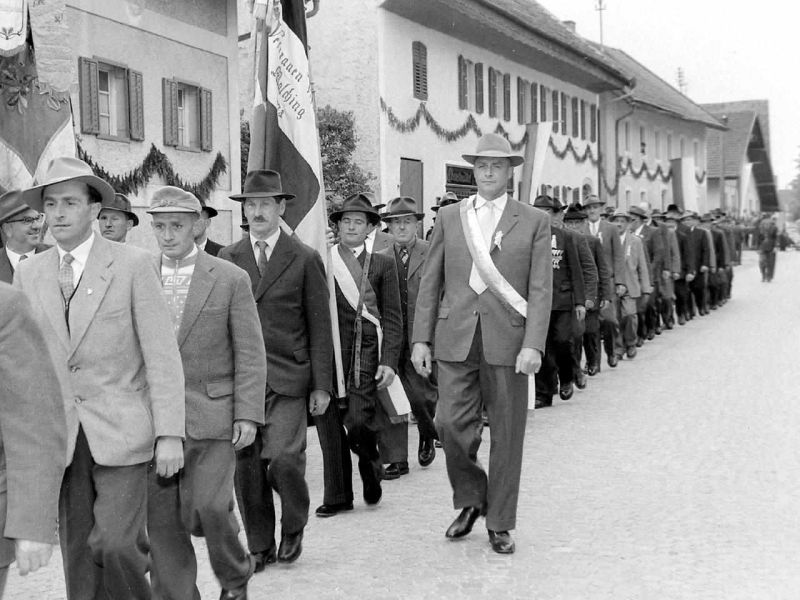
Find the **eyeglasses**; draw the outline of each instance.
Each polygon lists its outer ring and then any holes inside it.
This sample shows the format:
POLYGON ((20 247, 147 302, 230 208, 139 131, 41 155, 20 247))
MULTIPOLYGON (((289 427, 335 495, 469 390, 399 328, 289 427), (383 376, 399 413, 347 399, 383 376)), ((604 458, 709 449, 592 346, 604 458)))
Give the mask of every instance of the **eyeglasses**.
POLYGON ((41 214, 35 217, 26 217, 18 219, 5 221, 7 223, 25 223, 26 225, 30 225, 38 222, 43 219, 44 215, 41 214))

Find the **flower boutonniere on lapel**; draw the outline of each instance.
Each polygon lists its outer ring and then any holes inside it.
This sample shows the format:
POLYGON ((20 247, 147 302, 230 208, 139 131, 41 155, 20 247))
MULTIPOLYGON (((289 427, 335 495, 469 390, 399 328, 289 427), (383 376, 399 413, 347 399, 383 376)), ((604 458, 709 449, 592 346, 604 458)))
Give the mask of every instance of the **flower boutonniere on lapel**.
POLYGON ((498 230, 495 234, 494 239, 494 244, 498 249, 502 251, 501 242, 502 242, 503 232, 498 230))

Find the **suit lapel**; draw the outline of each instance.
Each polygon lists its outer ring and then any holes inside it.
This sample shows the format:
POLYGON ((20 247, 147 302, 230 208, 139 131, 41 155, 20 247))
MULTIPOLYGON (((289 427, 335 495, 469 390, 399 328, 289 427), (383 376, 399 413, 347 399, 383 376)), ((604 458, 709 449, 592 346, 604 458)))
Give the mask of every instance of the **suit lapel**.
POLYGON ((110 267, 113 263, 114 257, 113 245, 97 235, 89 254, 81 279, 70 304, 70 345, 72 353, 78 347, 102 301, 113 278, 113 273, 110 267))
POLYGON ((292 248, 291 243, 286 233, 281 231, 280 235, 273 250, 267 265, 266 271, 258 285, 255 294, 256 302, 262 296, 277 279, 294 259, 294 252, 292 248))
POLYGON ((418 240, 414 246, 413 250, 410 254, 408 264, 407 275, 407 279, 409 279, 423 263, 424 257, 423 250, 418 240))
POLYGON ((248 236, 237 242, 231 253, 234 264, 245 270, 250 277, 252 287, 254 294, 259 283, 260 276, 250 240, 248 236))
POLYGON ((65 350, 70 350, 70 339, 66 323, 63 300, 58 281, 59 257, 57 250, 53 249, 47 261, 43 263, 42 272, 35 274, 37 292, 44 310, 65 350))
POLYGON ((9 260, 5 247, 0 247, 0 281, 11 283, 13 279, 13 274, 14 272, 9 260))
POLYGON ((215 282, 215 277, 213 273, 213 265, 210 265, 205 252, 200 250, 194 269, 177 338, 179 347, 183 344, 206 302, 215 282))
MULTIPOLYGON (((509 198, 494 233, 490 249, 490 253, 494 251, 498 247, 495 242, 499 231, 504 239, 517 223, 519 215, 519 208, 517 202, 509 198)), ((502 238, 499 244, 502 246, 502 238)))

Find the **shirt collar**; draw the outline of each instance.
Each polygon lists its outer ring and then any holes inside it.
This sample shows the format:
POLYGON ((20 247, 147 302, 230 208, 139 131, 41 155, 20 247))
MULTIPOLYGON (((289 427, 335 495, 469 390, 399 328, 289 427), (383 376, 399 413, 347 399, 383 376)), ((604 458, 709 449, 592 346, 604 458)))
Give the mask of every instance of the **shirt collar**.
POLYGON ((645 224, 644 223, 638 227, 634 232, 637 236, 641 237, 643 230, 645 224))
POLYGON ((254 253, 258 254, 258 249, 256 246, 256 241, 265 241, 268 245, 271 250, 274 250, 275 246, 280 235, 281 230, 279 226, 275 232, 271 234, 267 237, 262 239, 255 238, 251 232, 250 237, 250 242, 253 249, 254 253))
POLYGON ((413 237, 411 241, 404 245, 396 242, 394 244, 396 249, 398 250, 403 246, 407 249, 409 253, 412 251, 415 246, 416 242, 416 237, 417 236, 413 237))
POLYGON ((166 265, 175 268, 194 262, 192 259, 196 258, 199 253, 199 248, 197 244, 195 244, 190 252, 186 256, 179 260, 172 259, 168 257, 162 253, 161 257, 162 261, 162 265, 166 265))
POLYGON ((30 258, 35 252, 35 249, 29 251, 24 253, 19 253, 10 249, 7 245, 5 249, 10 261, 11 261, 13 265, 15 261, 18 262, 22 255, 26 255, 30 258))
POLYGON ((204 250, 207 243, 208 239, 206 236, 201 243, 196 243, 196 245, 199 249, 204 250))
MULTIPOLYGON (((503 195, 495 199, 491 203, 498 211, 502 212, 505 208, 508 198, 508 194, 504 193, 503 195)), ((487 200, 478 194, 475 194, 474 205, 475 211, 482 207, 491 201, 487 200)))
POLYGON ((361 245, 355 248, 345 247, 347 248, 357 257, 361 255, 361 254, 365 249, 365 244, 361 244, 361 245))
POLYGON ((68 252, 59 245, 56 245, 59 256, 59 265, 63 260, 64 256, 68 253, 72 255, 73 259, 82 265, 86 265, 95 237, 94 231, 92 231, 90 237, 75 248, 68 252))

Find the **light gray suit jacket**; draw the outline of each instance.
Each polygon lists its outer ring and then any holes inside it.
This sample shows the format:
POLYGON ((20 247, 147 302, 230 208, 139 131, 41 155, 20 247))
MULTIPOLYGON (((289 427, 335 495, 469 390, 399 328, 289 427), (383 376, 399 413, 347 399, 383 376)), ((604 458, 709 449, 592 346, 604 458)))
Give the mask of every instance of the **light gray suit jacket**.
POLYGON ((95 234, 84 272, 70 304, 70 327, 68 331, 64 310, 64 305, 58 282, 59 256, 55 247, 21 262, 15 274, 14 285, 23 290, 31 301, 34 317, 44 334, 60 383, 67 424, 67 464, 71 463, 79 428, 83 427, 94 461, 103 466, 124 466, 146 462, 152 458, 156 438, 163 436, 185 437, 184 380, 180 357, 167 306, 162 294, 160 278, 148 253, 140 249, 109 241, 95 234))

